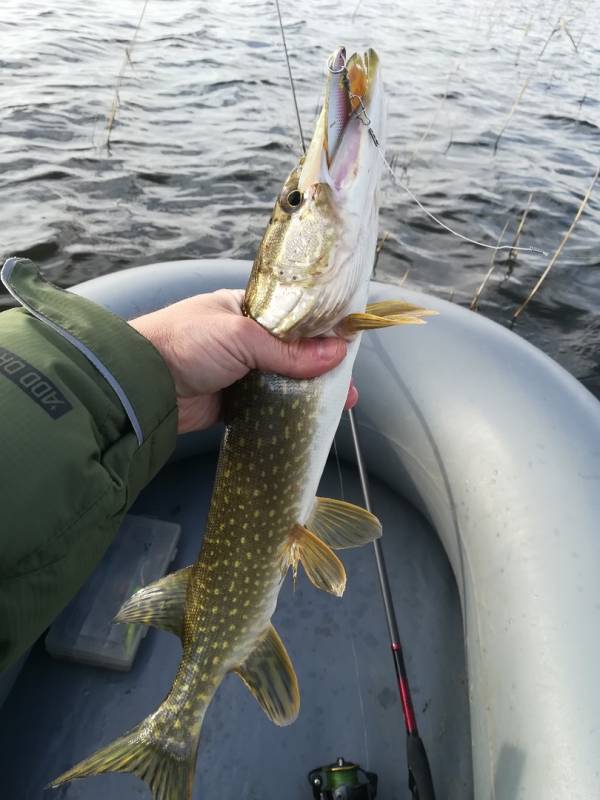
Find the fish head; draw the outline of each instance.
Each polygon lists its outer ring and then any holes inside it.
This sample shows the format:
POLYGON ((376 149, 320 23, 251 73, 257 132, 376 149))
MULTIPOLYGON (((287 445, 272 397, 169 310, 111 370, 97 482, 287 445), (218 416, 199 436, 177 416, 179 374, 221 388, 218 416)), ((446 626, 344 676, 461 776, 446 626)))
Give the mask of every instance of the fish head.
POLYGON ((278 337, 289 340, 325 334, 334 330, 337 323, 349 313, 364 310, 376 245, 378 209, 377 189, 383 158, 369 131, 374 134, 381 148, 384 143, 385 107, 379 60, 373 49, 346 59, 345 48, 338 48, 328 59, 325 97, 308 150, 288 176, 278 197, 255 259, 244 302, 245 313, 278 337))

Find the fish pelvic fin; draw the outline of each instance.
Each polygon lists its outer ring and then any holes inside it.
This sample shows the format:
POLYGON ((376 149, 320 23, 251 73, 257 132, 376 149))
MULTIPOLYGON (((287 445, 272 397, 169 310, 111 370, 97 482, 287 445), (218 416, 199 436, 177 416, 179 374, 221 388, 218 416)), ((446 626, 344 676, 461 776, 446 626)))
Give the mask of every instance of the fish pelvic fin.
POLYGON ((343 595, 346 584, 346 574, 343 564, 328 545, 317 536, 302 525, 297 524, 293 529, 290 535, 290 545, 287 554, 287 564, 292 567, 295 580, 297 573, 298 564, 302 563, 307 576, 314 586, 339 597, 343 595))
POLYGON ((137 591, 123 605, 113 621, 120 623, 139 623, 153 626, 171 632, 180 637, 182 636, 183 623, 186 593, 192 569, 192 565, 170 574, 159 580, 137 591))
POLYGON ((192 791, 198 742, 186 753, 166 749, 160 740, 150 736, 147 719, 138 726, 82 761, 78 764, 55 779, 49 786, 55 788, 73 779, 113 772, 128 772, 136 775, 148 784, 152 792, 152 800, 192 800, 192 791))
POLYGON ((400 301, 384 301, 367 305, 365 313, 354 313, 345 317, 336 328, 336 332, 342 335, 353 335, 362 331, 407 324, 421 325, 426 323, 423 317, 436 316, 438 312, 400 301))
POLYGON ((234 670, 249 689, 265 713, 276 725, 283 726, 291 724, 298 716, 300 704, 300 696, 297 678, 291 661, 284 645, 274 627, 270 624, 263 636, 259 638, 256 647, 244 663, 234 670))
POLYGON ((326 544, 333 549, 343 549, 360 546, 374 541, 382 535, 382 527, 378 518, 364 508, 341 500, 322 498, 317 497, 310 517, 307 523, 307 527, 326 544))

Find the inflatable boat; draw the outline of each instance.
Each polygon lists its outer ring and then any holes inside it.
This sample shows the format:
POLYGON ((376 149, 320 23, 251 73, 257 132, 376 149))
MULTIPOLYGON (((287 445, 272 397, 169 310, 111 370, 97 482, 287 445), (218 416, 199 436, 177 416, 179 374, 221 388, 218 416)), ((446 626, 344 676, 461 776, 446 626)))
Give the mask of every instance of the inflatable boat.
MULTIPOLYGON (((356 413, 376 511, 383 524, 383 543, 421 735, 427 747, 437 798, 444 800, 594 800, 600 796, 600 410, 599 402, 551 359, 509 331, 453 304, 373 281, 370 302, 401 297, 440 312, 427 326, 401 328, 364 336, 354 372, 361 399, 356 413)), ((349 585, 341 601, 314 589, 304 579, 284 585, 274 620, 298 672, 303 705, 298 720, 288 728, 273 727, 237 679, 227 678, 210 707, 203 730, 194 794, 199 800, 303 800, 313 795, 306 774, 340 755, 379 775, 378 797, 387 800, 408 798, 403 725, 372 549, 367 547, 344 553, 349 585)), ((41 640, 24 661, 0 678, 0 744, 3 799, 20 800, 48 797, 87 800, 149 798, 148 788, 131 775, 107 775, 74 782, 53 792, 44 788, 58 773, 143 719, 167 693, 179 658, 179 642, 166 633, 153 630, 141 641, 129 672, 52 658, 41 640)), ((143 526, 161 521, 167 537, 177 528, 176 554, 169 569, 181 568, 196 558, 209 502, 220 431, 182 437, 174 457, 136 502, 129 517, 143 526)), ((207 260, 155 264, 94 279, 73 289, 128 319, 195 293, 246 285, 249 262, 207 260)), ((362 503, 348 422, 343 419, 336 439, 341 463, 329 460, 319 494, 362 503)), ((108 566, 103 561, 88 586, 85 615, 101 603, 101 593, 93 594, 108 566)), ((120 574, 128 573, 128 558, 113 556, 120 574)), ((116 539, 134 540, 122 531, 116 539)))

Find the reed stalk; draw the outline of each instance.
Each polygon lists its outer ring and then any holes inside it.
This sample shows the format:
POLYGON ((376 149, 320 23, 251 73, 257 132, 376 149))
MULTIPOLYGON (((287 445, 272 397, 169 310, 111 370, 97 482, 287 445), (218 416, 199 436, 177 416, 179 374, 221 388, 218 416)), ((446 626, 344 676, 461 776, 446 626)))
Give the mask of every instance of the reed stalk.
POLYGON ((548 275, 550 271, 558 259, 565 245, 569 239, 586 206, 588 202, 597 179, 600 173, 600 165, 596 171, 589 187, 568 230, 559 245, 546 268, 523 302, 514 313, 512 319, 513 323, 523 311, 538 291, 548 275))
MULTIPOLYGON (((491 257, 489 269, 471 301, 469 308, 474 311, 477 310, 479 301, 483 291, 495 268, 497 255, 499 251, 495 248, 491 257)), ((499 246, 504 236, 510 220, 507 220, 501 232, 497 242, 497 247, 499 246)))
POLYGON ((121 102, 120 97, 120 89, 128 66, 133 67, 132 59, 132 55, 136 40, 149 0, 144 0, 144 4, 141 11, 139 19, 132 37, 127 47, 126 47, 122 65, 118 74, 115 86, 111 109, 107 118, 105 147, 110 151, 110 140, 112 131, 121 102))

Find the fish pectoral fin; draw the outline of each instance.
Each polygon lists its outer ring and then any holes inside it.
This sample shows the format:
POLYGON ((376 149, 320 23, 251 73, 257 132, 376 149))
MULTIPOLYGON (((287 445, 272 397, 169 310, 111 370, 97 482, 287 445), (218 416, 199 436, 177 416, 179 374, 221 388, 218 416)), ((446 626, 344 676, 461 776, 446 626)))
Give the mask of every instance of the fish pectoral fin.
POLYGON ((435 316, 439 313, 434 310, 424 308, 414 304, 403 301, 393 301, 389 300, 368 304, 366 307, 366 313, 369 314, 384 317, 393 317, 405 314, 417 316, 435 316))
POLYGON ((181 637, 182 633, 185 602, 188 584, 192 569, 192 565, 170 574, 136 592, 123 605, 113 621, 121 623, 139 623, 153 626, 173 633, 181 637))
POLYGON ((295 720, 299 712, 300 698, 297 678, 291 661, 283 643, 273 626, 269 625, 265 633, 259 640, 256 647, 244 663, 234 670, 244 682, 266 714, 274 723, 281 726, 290 724, 295 720))
POLYGON ((333 549, 342 549, 360 546, 373 541, 382 535, 382 527, 378 518, 364 508, 341 500, 322 498, 317 497, 310 517, 307 523, 307 527, 326 544, 333 549))
POLYGON ((288 555, 288 565, 292 567, 295 578, 298 563, 302 563, 307 576, 314 586, 340 597, 344 594, 346 582, 346 573, 342 563, 329 546, 316 535, 298 523, 293 529, 290 538, 290 547, 288 555))
POLYGON ((367 305, 365 313, 356 313, 346 316, 337 326, 336 331, 342 335, 351 335, 362 331, 406 324, 413 324, 420 325, 425 324, 423 317, 438 315, 436 311, 423 308, 413 304, 400 301, 383 301, 367 305))

